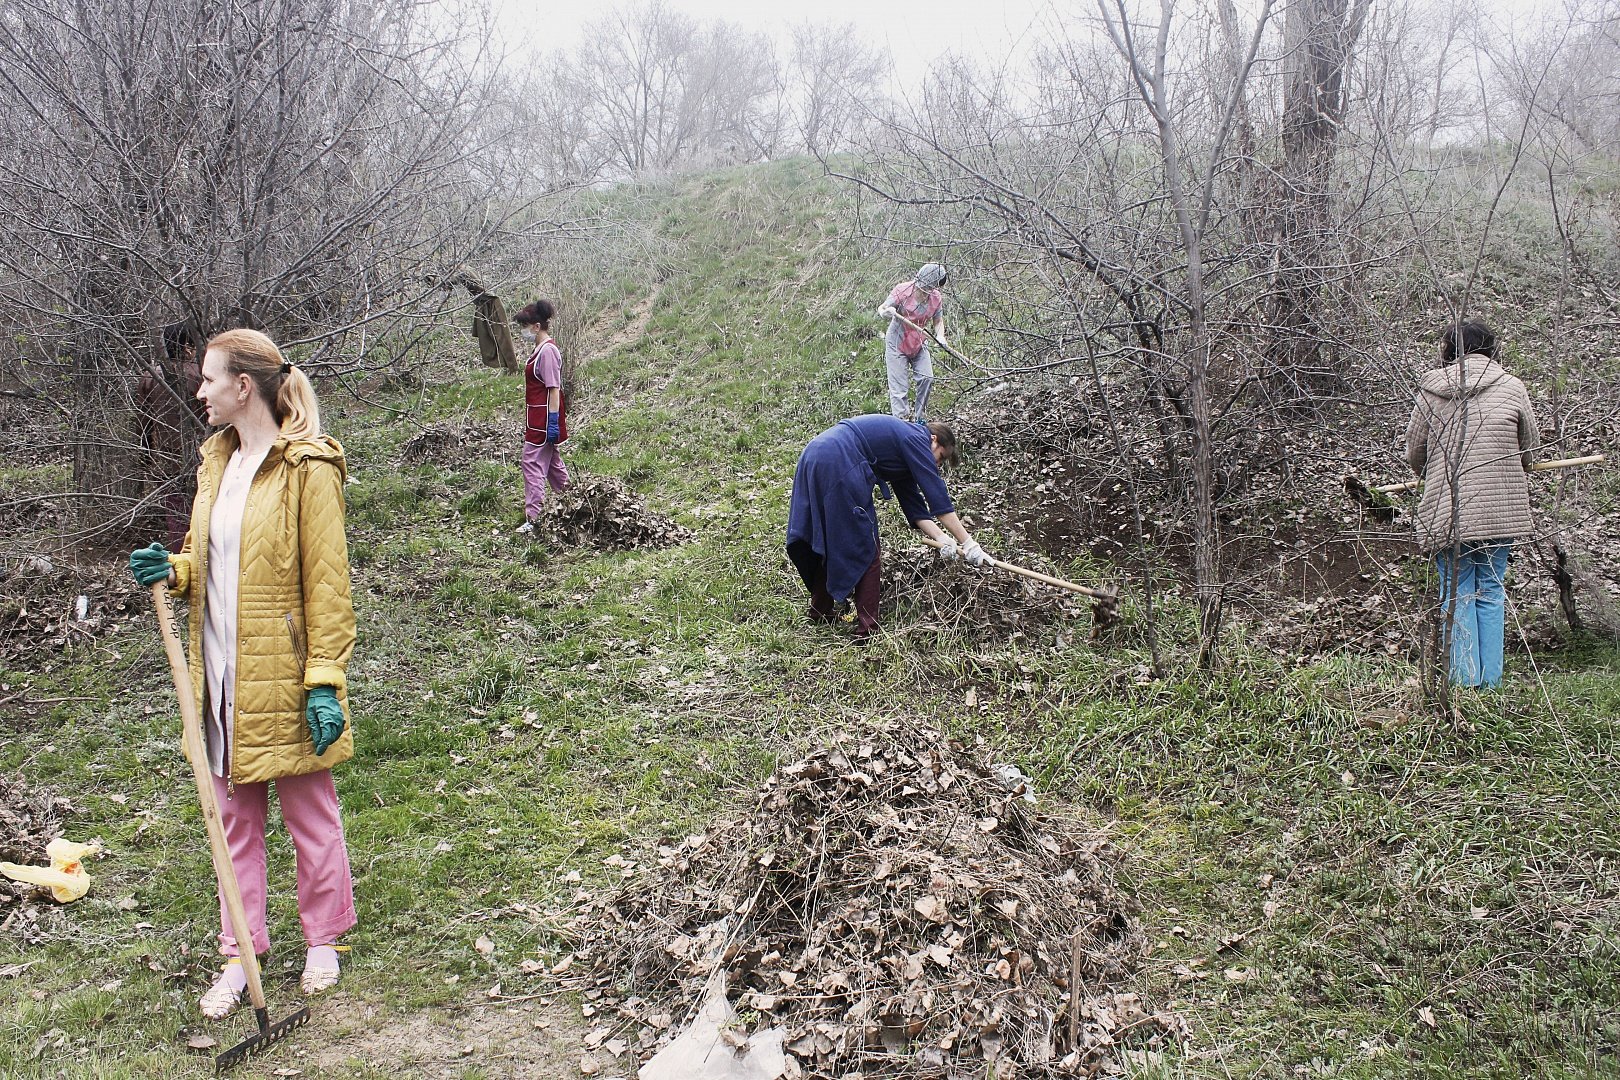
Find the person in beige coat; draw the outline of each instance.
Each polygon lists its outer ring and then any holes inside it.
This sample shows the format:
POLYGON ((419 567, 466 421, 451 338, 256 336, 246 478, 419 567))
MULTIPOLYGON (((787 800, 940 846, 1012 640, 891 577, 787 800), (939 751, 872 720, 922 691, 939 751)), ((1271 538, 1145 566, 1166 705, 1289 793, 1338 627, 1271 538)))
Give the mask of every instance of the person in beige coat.
POLYGON ((1406 436, 1407 461, 1424 481, 1416 526, 1423 551, 1433 554, 1440 575, 1449 680, 1459 686, 1494 688, 1500 684, 1503 664, 1505 599, 1504 582, 1512 541, 1533 535, 1527 476, 1539 438, 1537 421, 1525 385, 1495 361, 1495 337, 1485 323, 1470 321, 1449 328, 1442 339, 1443 365, 1424 373, 1406 436))

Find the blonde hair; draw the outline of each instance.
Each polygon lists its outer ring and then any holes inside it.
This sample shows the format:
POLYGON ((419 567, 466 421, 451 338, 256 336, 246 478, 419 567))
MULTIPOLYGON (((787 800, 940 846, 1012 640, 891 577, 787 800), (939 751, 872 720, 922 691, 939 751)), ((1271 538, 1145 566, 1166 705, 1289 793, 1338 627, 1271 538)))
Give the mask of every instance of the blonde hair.
POLYGON ((228 371, 233 375, 246 374, 251 378, 260 395, 270 406, 284 436, 289 439, 313 439, 321 434, 319 407, 312 384, 303 370, 289 364, 273 341, 261 332, 249 329, 233 329, 214 335, 207 343, 204 351, 217 350, 226 357, 228 371))

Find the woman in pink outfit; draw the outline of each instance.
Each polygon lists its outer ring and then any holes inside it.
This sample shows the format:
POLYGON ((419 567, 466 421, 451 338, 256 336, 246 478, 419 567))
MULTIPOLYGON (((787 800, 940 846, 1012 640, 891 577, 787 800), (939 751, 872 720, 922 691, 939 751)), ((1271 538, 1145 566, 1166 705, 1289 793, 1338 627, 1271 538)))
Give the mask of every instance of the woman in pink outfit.
POLYGON ((539 299, 521 309, 513 316, 525 338, 533 343, 533 351, 524 367, 525 391, 525 429, 521 465, 525 487, 525 521, 515 530, 522 535, 531 534, 542 510, 548 487, 560 493, 568 486, 569 474, 560 454, 560 444, 567 439, 566 406, 562 389, 561 352, 549 332, 549 324, 557 309, 551 301, 539 299))

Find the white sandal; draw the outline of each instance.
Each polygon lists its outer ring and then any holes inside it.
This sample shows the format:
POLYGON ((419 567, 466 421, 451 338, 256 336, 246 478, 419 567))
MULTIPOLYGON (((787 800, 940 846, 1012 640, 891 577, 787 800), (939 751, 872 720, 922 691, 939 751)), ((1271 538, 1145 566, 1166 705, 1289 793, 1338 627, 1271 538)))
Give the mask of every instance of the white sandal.
MULTIPOLYGON (((301 992, 307 997, 317 996, 335 987, 341 978, 341 967, 311 967, 307 953, 306 962, 300 981, 301 992)), ((348 946, 329 945, 335 953, 348 952, 348 946)))
POLYGON ((233 965, 240 971, 240 958, 232 957, 223 968, 219 977, 211 988, 201 998, 199 1002, 200 1011, 207 1019, 214 1020, 225 1019, 234 1013, 239 1006, 246 986, 239 988, 233 985, 230 975, 230 970, 233 965))

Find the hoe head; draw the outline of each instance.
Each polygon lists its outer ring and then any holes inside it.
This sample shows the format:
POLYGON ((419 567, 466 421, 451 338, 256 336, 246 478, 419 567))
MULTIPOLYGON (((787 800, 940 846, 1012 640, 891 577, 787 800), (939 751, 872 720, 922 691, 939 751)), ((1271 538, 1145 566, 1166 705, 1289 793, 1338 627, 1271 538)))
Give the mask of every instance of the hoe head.
POLYGON ((259 1054, 297 1028, 307 1023, 311 1016, 306 1005, 274 1024, 269 1023, 267 1008, 254 1008, 259 1028, 258 1032, 239 1044, 223 1052, 216 1057, 216 1076, 221 1074, 251 1056, 259 1054))
POLYGON ((1122 621, 1118 608, 1118 589, 1111 587, 1091 592, 1094 634, 1099 635, 1110 630, 1122 621))

